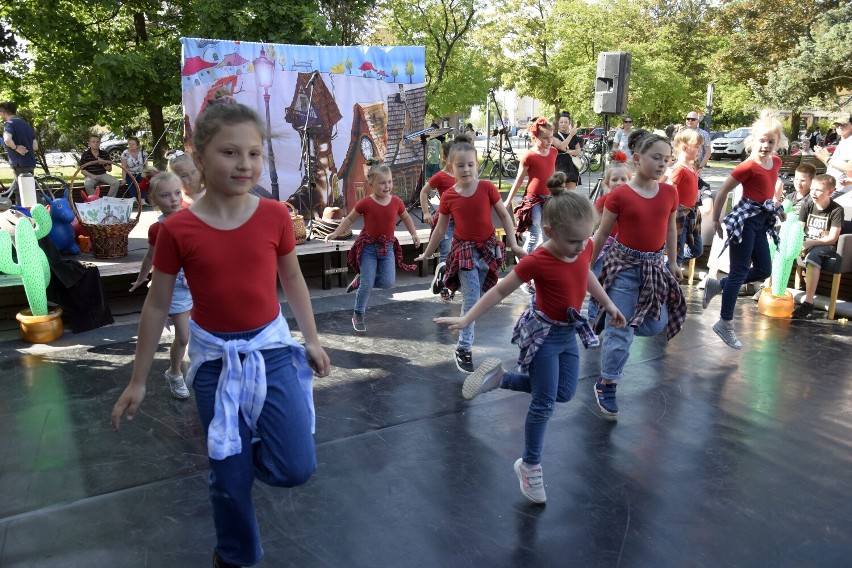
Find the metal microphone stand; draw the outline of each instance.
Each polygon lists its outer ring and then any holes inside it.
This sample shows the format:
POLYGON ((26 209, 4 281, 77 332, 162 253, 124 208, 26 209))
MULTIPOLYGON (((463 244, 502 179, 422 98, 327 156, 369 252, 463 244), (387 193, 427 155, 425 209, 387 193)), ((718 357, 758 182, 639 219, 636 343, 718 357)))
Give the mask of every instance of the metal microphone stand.
POLYGON ((306 224, 307 240, 312 238, 315 214, 314 209, 313 191, 315 182, 314 178, 315 174, 313 170, 313 162, 311 154, 311 142, 309 124, 312 107, 312 101, 314 93, 313 77, 305 86, 310 89, 307 107, 305 113, 305 122, 302 128, 301 139, 301 158, 299 168, 303 173, 303 186, 307 194, 307 201, 309 214, 309 218, 306 224))
POLYGON ((489 95, 494 106, 497 114, 500 126, 496 133, 498 140, 498 160, 497 165, 499 169, 498 190, 502 190, 502 179, 505 172, 503 157, 504 153, 503 146, 504 137, 508 131, 505 123, 502 118, 502 113, 494 93, 493 89, 489 89, 489 95))

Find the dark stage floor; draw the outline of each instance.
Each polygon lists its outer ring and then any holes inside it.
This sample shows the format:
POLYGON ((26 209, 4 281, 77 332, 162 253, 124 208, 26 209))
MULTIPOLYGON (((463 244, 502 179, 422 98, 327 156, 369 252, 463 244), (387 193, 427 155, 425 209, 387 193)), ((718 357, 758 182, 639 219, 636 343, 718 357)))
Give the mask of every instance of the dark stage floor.
MULTIPOLYGON (((619 396, 621 419, 613 424, 596 416, 591 379, 598 368, 598 350, 583 351, 577 399, 559 406, 549 427, 542 464, 549 502, 542 508, 525 501, 511 466, 521 454, 527 395, 505 392, 488 393, 467 404, 459 394, 463 378, 452 361, 454 334, 431 323, 433 315, 458 313, 418 287, 377 294, 368 313, 368 334, 356 337, 350 325, 351 294, 316 300, 317 322, 334 366, 331 376, 316 383, 318 472, 307 485, 287 491, 258 484, 255 491, 266 553, 262 567, 416 567, 499 566, 754 567, 848 566, 852 557, 852 370, 852 326, 827 321, 797 322, 773 320, 757 315, 755 303, 743 297, 737 312, 743 351, 727 349, 711 330, 719 305, 702 315, 697 289, 689 289, 689 318, 682 333, 668 345, 656 339, 637 339, 619 396)), ((130 376, 134 328, 126 324, 63 339, 62 346, 37 355, 17 351, 26 345, 13 341, 0 344, 0 567, 208 567, 215 539, 206 488, 206 456, 194 403, 171 400, 161 375, 166 366, 166 337, 161 344, 142 414, 116 434, 109 429, 109 410, 130 376)), ((517 352, 509 342, 511 326, 528 297, 517 293, 478 323, 475 362, 492 355, 512 361, 517 352)))

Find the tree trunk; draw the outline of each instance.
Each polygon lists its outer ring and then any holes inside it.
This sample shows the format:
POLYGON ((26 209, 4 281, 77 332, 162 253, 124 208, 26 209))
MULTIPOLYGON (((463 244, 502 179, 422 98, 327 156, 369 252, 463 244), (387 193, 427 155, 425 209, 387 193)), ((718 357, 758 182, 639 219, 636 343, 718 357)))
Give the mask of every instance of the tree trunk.
POLYGON ((799 136, 800 127, 801 121, 801 110, 797 109, 793 109, 791 116, 791 129, 790 142, 798 140, 799 136))
POLYGON ((152 152, 152 158, 156 167, 161 170, 165 170, 166 164, 165 153, 167 149, 166 144, 162 143, 165 139, 160 140, 165 130, 165 124, 162 107, 153 103, 146 102, 145 105, 148 112, 152 136, 154 141, 161 140, 160 144, 152 152))

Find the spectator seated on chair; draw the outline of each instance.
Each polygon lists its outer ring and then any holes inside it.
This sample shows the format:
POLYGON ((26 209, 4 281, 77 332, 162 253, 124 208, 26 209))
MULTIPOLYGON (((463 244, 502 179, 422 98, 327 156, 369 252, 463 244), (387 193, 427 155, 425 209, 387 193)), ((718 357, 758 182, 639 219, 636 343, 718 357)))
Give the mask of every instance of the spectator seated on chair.
POLYGON ((812 182, 816 174, 816 169, 812 164, 806 163, 798 166, 795 171, 793 182, 794 190, 786 194, 785 198, 791 201, 793 208, 793 214, 798 217, 802 206, 809 200, 811 187, 812 182))
POLYGON ((793 313, 792 317, 796 319, 810 318, 814 309, 814 298, 824 260, 834 255, 842 227, 844 213, 843 208, 830 197, 835 188, 836 180, 832 175, 822 174, 814 178, 811 188, 811 200, 805 203, 800 210, 799 221, 804 224, 805 232, 802 255, 806 268, 806 285, 805 298, 793 313))
POLYGON ((80 159, 81 167, 81 171, 84 177, 84 187, 88 193, 92 193, 93 188, 99 184, 105 184, 109 186, 108 197, 114 197, 117 195, 120 183, 118 179, 106 173, 112 169, 112 163, 107 152, 100 149, 101 137, 94 134, 88 138, 88 148, 82 155, 80 159))

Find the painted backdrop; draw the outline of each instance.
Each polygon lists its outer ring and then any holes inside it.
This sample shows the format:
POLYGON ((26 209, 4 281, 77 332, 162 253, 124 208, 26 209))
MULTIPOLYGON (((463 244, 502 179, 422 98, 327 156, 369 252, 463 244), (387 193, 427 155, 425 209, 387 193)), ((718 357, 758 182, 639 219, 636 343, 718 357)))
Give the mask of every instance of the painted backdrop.
POLYGON ((188 147, 196 117, 212 101, 228 97, 256 109, 269 126, 271 146, 265 147, 264 171, 258 184, 294 204, 306 215, 310 209, 319 214, 326 205, 342 206, 348 211, 365 192, 365 164, 368 159, 378 159, 392 168, 395 192, 408 203, 419 179, 423 155, 419 136, 405 141, 406 136, 423 128, 425 117, 425 48, 415 46, 385 47, 360 46, 335 47, 272 44, 189 38, 182 38, 182 91, 185 133, 188 147), (307 126, 310 141, 308 152, 304 152, 303 134, 307 126))

